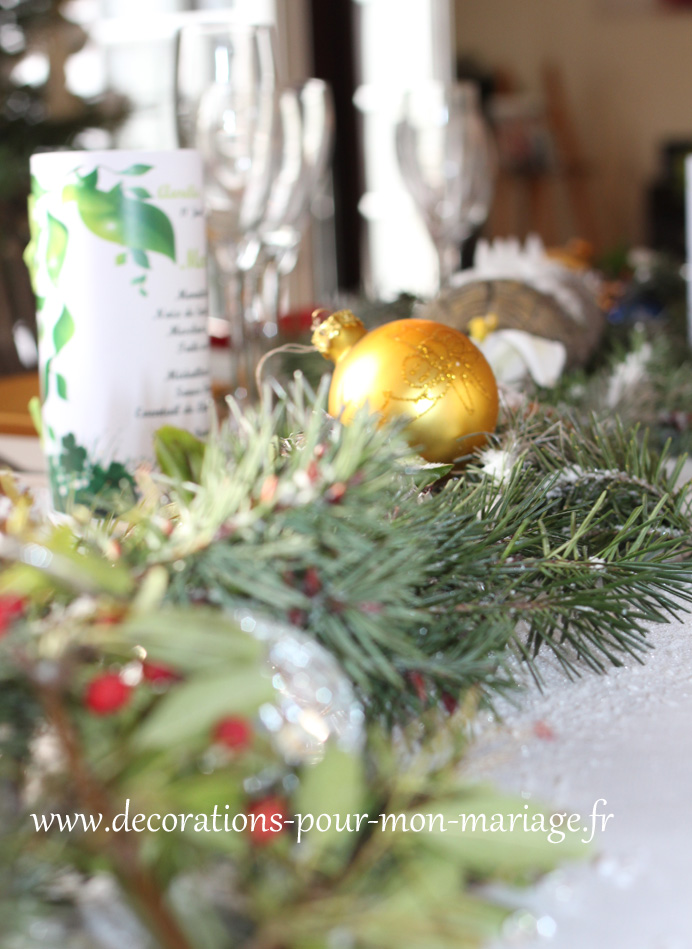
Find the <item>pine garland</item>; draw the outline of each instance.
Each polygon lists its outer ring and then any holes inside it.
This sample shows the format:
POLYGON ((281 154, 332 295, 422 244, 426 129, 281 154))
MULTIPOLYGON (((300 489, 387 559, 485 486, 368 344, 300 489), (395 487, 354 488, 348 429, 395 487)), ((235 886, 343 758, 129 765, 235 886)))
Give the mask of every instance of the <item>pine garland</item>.
POLYGON ((567 854, 526 838, 464 838, 463 845, 443 835, 409 838, 366 829, 339 842, 314 836, 308 849, 294 852, 284 838, 266 852, 224 837, 128 838, 31 834, 27 811, 110 813, 130 796, 143 813, 209 810, 222 793, 240 811, 250 805, 247 788, 292 796, 293 811, 320 807, 328 788, 333 808, 381 813, 487 813, 518 808, 487 791, 458 786, 456 742, 476 704, 515 685, 511 656, 519 655, 538 676, 534 660, 540 648, 552 649, 568 674, 604 669, 627 654, 644 655, 647 623, 674 617, 691 599, 689 490, 676 487, 682 463, 650 448, 645 433, 614 420, 527 401, 503 413, 496 440, 460 472, 423 464, 412 455, 397 426, 381 429, 363 413, 346 429, 325 414, 325 386, 314 392, 299 377, 278 401, 234 414, 205 444, 176 429, 161 429, 156 446, 162 472, 139 471, 137 507, 99 519, 77 506, 70 523, 54 526, 34 516, 31 499, 3 475, 0 484, 6 497, 0 546, 0 777, 12 791, 0 820, 3 890, 0 917, 17 940, 35 916, 74 906, 62 877, 68 866, 75 886, 105 867, 116 882, 115 903, 134 907, 159 944, 169 949, 238 945, 245 949, 321 946, 345 925, 354 947, 475 947, 497 932, 505 911, 479 898, 472 881, 528 879, 567 854), (246 756, 209 751, 210 728, 228 703, 249 722, 266 699, 267 681, 259 669, 259 648, 228 616, 241 606, 301 627, 336 655, 364 701, 372 726, 365 760, 332 750, 316 770, 285 764, 261 737, 246 756), (411 723, 413 745, 426 733, 428 742, 403 768, 383 725, 411 723), (57 741, 58 764, 41 775, 36 740, 57 741), (123 688, 125 667, 143 677, 135 689, 123 688), (230 874, 221 902, 212 881, 230 874), (150 682, 144 674, 143 654, 156 665, 150 682), (446 732, 441 706, 456 712, 446 732), (16 610, 9 593, 25 598, 16 610))
POLYGON ((119 560, 142 576, 155 569, 165 571, 165 602, 181 605, 203 602, 226 611, 246 605, 307 630, 337 656, 375 716, 403 720, 444 696, 455 700, 471 686, 491 693, 514 685, 506 663, 508 651, 519 653, 530 665, 541 647, 551 648, 570 675, 585 665, 600 672, 627 653, 639 656, 646 650, 646 624, 676 616, 690 596, 688 490, 675 488, 681 464, 671 471, 664 454, 653 452, 638 432, 591 419, 585 422, 530 403, 504 415, 495 444, 458 476, 439 478, 440 469, 418 466, 396 429, 379 430, 365 414, 346 430, 324 413, 324 389, 315 394, 299 379, 279 406, 236 413, 235 422, 216 431, 206 448, 172 430, 160 433, 159 453, 168 476, 140 476, 144 500, 130 515, 103 524, 86 519, 81 541, 86 549, 117 550, 119 560))

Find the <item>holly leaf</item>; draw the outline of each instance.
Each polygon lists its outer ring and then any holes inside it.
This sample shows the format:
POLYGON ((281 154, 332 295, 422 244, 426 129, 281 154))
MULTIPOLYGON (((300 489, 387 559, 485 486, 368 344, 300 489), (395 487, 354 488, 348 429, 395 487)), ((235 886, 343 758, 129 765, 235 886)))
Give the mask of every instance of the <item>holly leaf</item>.
POLYGON ((197 670, 216 672, 221 664, 236 666, 259 662, 265 650, 265 646, 249 635, 241 632, 221 613, 217 611, 197 607, 190 609, 162 610, 137 614, 113 632, 120 640, 124 636, 132 642, 144 647, 151 658, 177 669, 192 671, 197 670))
POLYGON ((295 810, 305 818, 309 815, 317 818, 320 814, 328 812, 333 817, 331 827, 321 830, 308 828, 309 819, 303 825, 307 832, 301 842, 304 846, 303 855, 314 866, 319 866, 320 872, 330 873, 332 861, 337 861, 346 849, 355 847, 358 839, 358 834, 338 832, 333 814, 346 821, 347 816, 363 813, 366 794, 365 778, 361 755, 348 753, 334 745, 328 745, 324 759, 318 765, 305 771, 294 799, 295 810))
POLYGON ((261 704, 272 700, 274 692, 269 679, 262 677, 257 667, 242 665, 219 673, 198 676, 190 681, 177 685, 164 696, 145 720, 135 738, 135 744, 142 749, 171 748, 207 734, 215 723, 225 716, 235 714, 254 716, 261 704))
POLYGON ((154 433, 154 450, 159 465, 164 474, 176 480, 200 483, 202 466, 205 454, 205 443, 187 431, 173 426, 163 426, 154 433))

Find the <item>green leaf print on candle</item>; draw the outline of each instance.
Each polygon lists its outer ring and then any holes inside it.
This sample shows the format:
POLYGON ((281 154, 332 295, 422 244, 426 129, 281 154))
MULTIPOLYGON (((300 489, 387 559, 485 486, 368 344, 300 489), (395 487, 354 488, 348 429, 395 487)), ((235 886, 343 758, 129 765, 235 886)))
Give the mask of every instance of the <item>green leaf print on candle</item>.
POLYGON ((68 237, 68 231, 64 224, 48 213, 47 217, 48 223, 48 240, 46 254, 46 267, 53 285, 57 283, 64 261, 67 249, 68 237))
POLYGON ((57 355, 73 336, 75 328, 74 321, 70 313, 64 306, 61 315, 55 325, 53 332, 53 340, 55 347, 55 354, 57 355))
MULTIPOLYGON (((150 251, 160 253, 176 261, 175 237, 172 225, 166 214, 157 207, 148 203, 143 196, 129 197, 124 193, 120 182, 107 192, 97 188, 98 170, 82 178, 78 176, 78 184, 66 186, 63 191, 63 201, 76 200, 79 213, 84 223, 90 231, 103 239, 122 245, 133 251, 150 251)), ((134 173, 130 170, 122 173, 134 173)))

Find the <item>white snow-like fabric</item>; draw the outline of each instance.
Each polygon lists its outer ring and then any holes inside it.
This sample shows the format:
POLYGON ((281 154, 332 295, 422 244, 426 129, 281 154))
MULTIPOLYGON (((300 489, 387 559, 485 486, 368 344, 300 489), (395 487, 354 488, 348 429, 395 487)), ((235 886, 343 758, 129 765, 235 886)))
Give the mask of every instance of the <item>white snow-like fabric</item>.
POLYGON ((590 833, 590 812, 598 800, 601 813, 614 814, 604 832, 597 834, 587 860, 562 867, 527 892, 512 895, 518 907, 526 907, 534 918, 532 926, 525 913, 517 916, 517 930, 533 929, 534 937, 520 940, 510 925, 506 940, 493 945, 493 949, 544 949, 548 945, 561 949, 686 949, 692 945, 692 904, 689 899, 692 866, 692 616, 682 621, 651 627, 650 642, 656 647, 644 656, 644 666, 627 657, 624 666, 601 677, 587 671, 576 682, 567 679, 557 663, 548 656, 538 659, 546 691, 530 686, 517 708, 499 702, 502 724, 485 717, 464 775, 492 782, 526 800, 547 805, 550 811, 582 814, 590 833))

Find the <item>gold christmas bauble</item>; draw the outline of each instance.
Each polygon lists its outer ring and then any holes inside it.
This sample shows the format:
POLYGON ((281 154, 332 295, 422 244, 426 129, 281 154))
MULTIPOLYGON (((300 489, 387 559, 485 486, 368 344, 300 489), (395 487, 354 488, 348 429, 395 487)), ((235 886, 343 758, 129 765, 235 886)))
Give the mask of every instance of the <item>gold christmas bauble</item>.
POLYGON ((327 318, 313 333, 313 345, 335 364, 329 395, 328 412, 348 424, 360 408, 367 404, 370 410, 386 419, 403 416, 411 420, 404 430, 409 442, 429 462, 449 462, 467 455, 475 448, 483 445, 496 426, 498 413, 498 390, 491 368, 479 349, 460 331, 429 320, 411 319, 393 321, 368 333, 361 322, 349 311, 340 311, 327 318))

